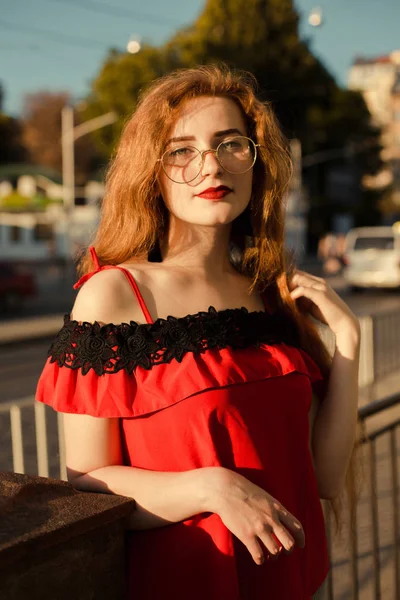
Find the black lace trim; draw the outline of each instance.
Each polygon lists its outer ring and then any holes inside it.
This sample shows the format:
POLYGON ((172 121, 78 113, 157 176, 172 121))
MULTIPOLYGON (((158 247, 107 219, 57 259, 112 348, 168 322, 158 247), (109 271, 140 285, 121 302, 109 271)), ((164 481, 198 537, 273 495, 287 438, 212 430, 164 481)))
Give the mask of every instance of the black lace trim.
POLYGON ((213 348, 223 349, 229 346, 234 349, 239 349, 253 346, 257 347, 262 343, 272 345, 282 343, 298 347, 299 343, 296 327, 281 315, 271 315, 262 311, 250 312, 245 308, 218 311, 211 306, 208 311, 177 318, 171 316, 166 319, 159 319, 151 324, 139 324, 133 321, 116 325, 84 322, 80 323, 65 315, 64 325, 57 335, 48 352, 52 362, 74 369, 80 369, 84 375, 92 368, 99 376, 105 373, 116 373, 124 368, 130 375, 138 366, 148 370, 157 364, 168 363, 175 359, 180 363, 187 352, 198 354, 213 348))

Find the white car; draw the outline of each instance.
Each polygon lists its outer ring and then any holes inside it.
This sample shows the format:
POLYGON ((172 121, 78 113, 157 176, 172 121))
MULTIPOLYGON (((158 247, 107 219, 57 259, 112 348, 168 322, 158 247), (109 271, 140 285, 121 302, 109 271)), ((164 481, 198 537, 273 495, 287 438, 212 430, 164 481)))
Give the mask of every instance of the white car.
POLYGON ((343 273, 345 280, 354 291, 363 288, 373 287, 380 288, 400 288, 400 221, 392 226, 361 227, 350 230, 346 237, 346 250, 343 257, 344 267, 343 273))

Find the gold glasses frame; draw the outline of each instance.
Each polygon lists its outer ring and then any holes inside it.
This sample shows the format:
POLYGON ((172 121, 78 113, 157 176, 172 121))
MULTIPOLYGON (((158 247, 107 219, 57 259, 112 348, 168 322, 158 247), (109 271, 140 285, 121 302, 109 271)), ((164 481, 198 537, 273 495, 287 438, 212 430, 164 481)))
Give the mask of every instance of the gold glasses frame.
POLYGON ((185 184, 190 183, 198 177, 202 170, 204 165, 204 159, 205 155, 209 153, 213 153, 218 163, 223 170, 227 172, 232 174, 236 174, 240 175, 245 173, 252 169, 256 161, 257 157, 257 148, 261 148, 261 144, 256 144, 252 139, 246 136, 234 136, 234 137, 221 141, 215 149, 209 149, 201 151, 194 146, 189 146, 187 147, 192 148, 198 152, 201 157, 201 164, 198 172, 192 179, 185 181, 177 181, 171 178, 168 174, 166 169, 164 165, 164 158, 170 150, 166 150, 163 154, 161 158, 157 159, 156 163, 161 163, 161 166, 165 174, 169 179, 175 183, 181 184, 185 184), (239 173, 232 171, 230 171, 222 165, 218 155, 219 150, 222 145, 228 141, 232 141, 238 138, 249 140, 253 144, 254 150, 254 155, 252 165, 245 170, 239 173))

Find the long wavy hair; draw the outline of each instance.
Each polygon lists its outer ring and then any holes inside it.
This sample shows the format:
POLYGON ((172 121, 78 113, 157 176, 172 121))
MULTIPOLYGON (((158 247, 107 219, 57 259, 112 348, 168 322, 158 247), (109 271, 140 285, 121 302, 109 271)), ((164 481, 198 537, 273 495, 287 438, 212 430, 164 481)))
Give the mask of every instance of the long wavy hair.
MULTIPOLYGON (((248 134, 260 147, 254 167, 252 194, 249 206, 232 224, 231 257, 237 269, 251 279, 251 289, 256 288, 265 295, 269 307, 275 311, 282 311, 297 329, 303 347, 320 367, 326 383, 330 377, 331 357, 316 328, 291 297, 288 284, 295 268, 284 248, 285 195, 292 175, 292 164, 287 140, 282 133, 270 103, 264 103, 256 95, 257 84, 253 76, 247 72, 230 70, 224 65, 213 65, 175 71, 155 81, 142 93, 135 111, 126 123, 106 178, 106 193, 102 204, 100 224, 92 242, 102 265, 145 260, 168 230, 168 212, 159 191, 158 180, 159 159, 162 154, 171 129, 184 103, 199 97, 226 97, 236 103, 245 119, 248 134)), ((351 506, 355 507, 354 451, 347 477, 347 487, 351 506)), ((78 272, 82 275, 93 269, 91 255, 86 251, 80 258, 78 272)), ((341 497, 330 500, 337 527, 341 522, 340 515, 341 497)))

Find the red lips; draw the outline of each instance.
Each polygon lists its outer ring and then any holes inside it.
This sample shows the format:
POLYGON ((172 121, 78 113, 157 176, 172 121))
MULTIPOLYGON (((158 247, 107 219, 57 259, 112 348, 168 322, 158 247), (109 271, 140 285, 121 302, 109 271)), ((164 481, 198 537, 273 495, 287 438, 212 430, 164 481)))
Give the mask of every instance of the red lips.
POLYGON ((216 187, 211 187, 196 195, 209 200, 220 200, 228 194, 232 192, 232 189, 226 186, 220 186, 216 187))

